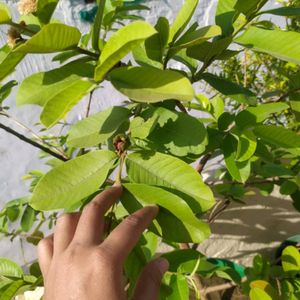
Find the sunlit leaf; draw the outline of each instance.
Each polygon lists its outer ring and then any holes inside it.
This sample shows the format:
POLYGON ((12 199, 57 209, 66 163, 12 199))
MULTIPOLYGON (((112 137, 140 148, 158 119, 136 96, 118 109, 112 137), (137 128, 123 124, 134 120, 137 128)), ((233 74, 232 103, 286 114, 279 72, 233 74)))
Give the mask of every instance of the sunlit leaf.
POLYGON ((98 150, 75 158, 50 170, 39 182, 35 188, 31 199, 29 203, 32 207, 38 210, 51 210, 64 208, 68 208, 82 200, 86 197, 96 192, 106 179, 110 170, 113 166, 117 158, 116 154, 110 151, 102 150, 98 150))

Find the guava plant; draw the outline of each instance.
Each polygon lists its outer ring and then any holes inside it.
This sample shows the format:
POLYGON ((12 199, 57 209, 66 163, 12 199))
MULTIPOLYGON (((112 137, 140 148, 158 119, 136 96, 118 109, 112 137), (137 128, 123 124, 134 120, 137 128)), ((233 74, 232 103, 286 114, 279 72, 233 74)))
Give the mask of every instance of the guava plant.
MULTIPOLYGON (((283 195, 291 195, 296 209, 300 209, 299 195, 300 177, 299 95, 300 91, 300 33, 289 29, 283 30, 265 21, 258 21, 261 15, 272 15, 289 17, 300 15, 300 8, 286 6, 266 11, 262 9, 268 0, 219 0, 214 25, 200 27, 197 20, 190 24, 199 0, 186 0, 174 21, 161 17, 153 25, 145 21, 135 12, 149 8, 131 1, 97 0, 98 10, 90 32, 83 34, 78 29, 51 18, 59 0, 24 0, 19 2, 20 20, 14 20, 6 4, 0 4, 0 24, 8 27, 8 42, 0 50, 0 79, 3 84, 0 89, 1 128, 41 150, 41 160, 51 168, 46 174, 34 169, 23 177, 31 182, 29 196, 7 202, 0 215, 1 232, 12 239, 19 236, 26 237, 27 242, 36 244, 44 236, 40 226, 47 224, 51 229, 59 213, 81 210, 97 193, 117 182, 123 185, 124 193, 118 204, 107 215, 110 230, 129 214, 146 205, 155 204, 161 207, 159 215, 128 258, 124 270, 129 298, 142 267, 158 253, 158 244, 167 244, 172 250, 164 254, 171 264, 161 289, 161 299, 188 299, 192 294, 197 299, 206 299, 206 294, 215 289, 203 287, 203 278, 218 276, 231 282, 229 286, 243 285, 245 293, 253 299, 299 299, 300 253, 292 246, 285 249, 281 258, 281 265, 266 276, 266 262, 257 257, 253 267, 245 272, 242 267, 226 260, 208 258, 197 250, 197 245, 209 238, 211 224, 232 201, 242 202, 243 196, 255 187, 266 196, 278 185, 283 195), (286 76, 285 90, 269 91, 263 95, 253 87, 224 71, 226 63, 252 52, 268 54, 277 61, 288 63, 294 66, 286 76), (13 119, 5 101, 13 88, 17 88, 16 105, 38 105, 41 109, 36 121, 38 133, 31 131, 33 139, 4 124, 5 118, 13 119), (57 67, 31 75, 20 82, 5 80, 28 54, 56 53, 50 57, 57 67), (98 100, 93 95, 106 80, 127 99, 120 105, 92 114, 90 110, 91 102, 98 100), (219 156, 225 159, 213 177, 204 182, 201 175, 208 161, 219 156), (70 124, 68 114, 80 100, 88 103, 80 121, 70 124), (58 134, 50 133, 53 127, 60 129, 58 134), (174 61, 182 67, 174 70, 174 61)), ((37 263, 30 266, 30 275, 26 275, 15 263, 3 258, 0 262, 0 299, 8 299, 21 292, 43 284, 37 263)))

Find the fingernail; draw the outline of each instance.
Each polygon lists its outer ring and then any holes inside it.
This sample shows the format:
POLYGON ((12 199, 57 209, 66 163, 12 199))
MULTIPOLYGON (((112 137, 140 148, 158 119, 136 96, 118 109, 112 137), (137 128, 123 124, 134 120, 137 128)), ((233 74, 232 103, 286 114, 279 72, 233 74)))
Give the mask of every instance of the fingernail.
POLYGON ((154 216, 156 216, 157 215, 159 211, 159 207, 156 205, 150 205, 145 207, 147 207, 148 208, 152 210, 150 211, 152 211, 154 216))
POLYGON ((166 273, 169 268, 169 263, 166 259, 162 258, 158 258, 156 262, 157 266, 159 269, 161 273, 162 274, 166 273))

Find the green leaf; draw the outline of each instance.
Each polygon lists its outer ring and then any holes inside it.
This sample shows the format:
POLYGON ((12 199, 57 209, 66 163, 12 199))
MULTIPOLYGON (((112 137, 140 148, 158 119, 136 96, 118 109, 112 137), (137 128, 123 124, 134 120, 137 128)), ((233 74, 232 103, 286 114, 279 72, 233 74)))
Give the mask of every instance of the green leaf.
POLYGON ((278 113, 289 108, 289 104, 278 102, 280 103, 273 103, 261 104, 255 107, 250 107, 243 111, 239 113, 236 117, 236 123, 239 128, 242 129, 246 128, 251 127, 257 123, 260 123, 267 119, 269 116, 275 113, 278 113))
POLYGON ((251 26, 239 37, 234 41, 237 43, 249 48, 254 51, 270 54, 271 55, 282 60, 297 63, 295 64, 300 64, 300 53, 297 49, 300 42, 300 33, 296 32, 288 31, 283 31, 278 29, 272 30, 268 30, 251 26))
POLYGON ((4 45, 0 50, 0 81, 1 81, 15 70, 15 68, 18 64, 25 56, 25 54, 21 53, 14 53, 8 45, 4 45))
POLYGON ((95 114, 78 122, 74 125, 70 129, 67 141, 67 144, 72 147, 89 147, 96 146, 106 141, 115 134, 115 133, 124 122, 129 119, 130 112, 127 108, 115 106, 109 109, 95 114))
POLYGON ((234 8, 238 11, 244 14, 248 19, 252 19, 253 16, 265 5, 268 0, 248 0, 246 1, 242 0, 238 0, 234 8))
MULTIPOLYGON (((153 232, 163 237, 164 239, 175 242, 192 242, 199 243, 208 238, 210 231, 208 224, 204 223, 195 217, 192 211, 185 201, 179 197, 161 188, 142 184, 124 184, 124 186, 142 206, 153 205, 158 205, 162 208, 156 218, 158 225, 154 222, 155 228, 153 232), (175 226, 176 231, 173 230, 175 226)), ((139 208, 137 204, 133 205, 133 200, 129 201, 129 199, 125 197, 122 202, 124 206, 130 213, 139 208)))
POLYGON ((27 41, 14 49, 14 52, 23 53, 48 53, 57 52, 70 49, 76 47, 79 42, 81 37, 81 33, 77 28, 58 23, 46 24, 37 34, 36 34, 27 41))
POLYGON ((167 300, 184 300, 189 299, 190 292, 188 283, 187 278, 183 275, 178 274, 174 275, 171 275, 170 281, 169 285, 172 290, 172 293, 165 298, 167 300))
POLYGON ((288 181, 284 181, 282 185, 280 187, 280 193, 283 195, 291 195, 298 191, 298 186, 295 182, 287 180, 288 181))
POLYGON ((5 4, 1 3, 0 4, 0 24, 6 24, 10 23, 11 19, 11 15, 9 10, 7 6, 5 4))
POLYGON ((133 50, 134 58, 142 65, 147 65, 157 67, 162 69, 162 64, 163 56, 165 49, 167 45, 169 33, 169 24, 167 19, 161 16, 155 26, 157 33, 145 40, 145 42, 133 50))
POLYGON ((281 258, 282 262, 282 267, 283 265, 284 272, 289 273, 300 273, 300 255, 299 251, 296 247, 292 246, 288 246, 283 250, 281 258))
POLYGON ((225 39, 221 39, 211 42, 207 42, 209 41, 204 42, 199 45, 191 47, 187 49, 187 54, 188 56, 203 62, 206 64, 210 63, 213 60, 226 60, 230 58, 232 56, 238 54, 238 51, 227 50, 227 48, 231 43, 232 39, 230 38, 223 38, 225 39))
POLYGON ((238 136, 238 144, 236 156, 236 160, 240 162, 242 162, 250 159, 254 154, 256 150, 257 144, 256 137, 253 133, 253 132, 249 130, 247 131, 243 131, 243 133, 242 134, 238 136))
POLYGON ((194 96, 194 91, 191 83, 186 77, 177 71, 163 70, 147 67, 123 67, 112 71, 110 75, 110 79, 115 88, 125 95, 134 100, 140 102, 152 103, 172 99, 184 101, 191 101, 194 96))
POLYGON ((124 57, 138 45, 140 44, 148 38, 156 33, 156 31, 151 25, 146 22, 142 21, 136 21, 125 26, 120 29, 115 33, 111 37, 105 45, 99 59, 99 64, 95 71, 95 80, 99 82, 103 80, 107 72, 112 68, 124 57))
POLYGON ((254 132, 256 136, 262 139, 267 143, 276 146, 284 148, 300 148, 300 136, 296 133, 290 130, 280 126, 270 125, 259 125, 254 128, 254 132))
POLYGON ((235 138, 231 135, 227 135, 223 142, 222 148, 226 165, 227 168, 230 174, 234 180, 244 183, 248 178, 250 174, 251 166, 250 162, 248 161, 244 161, 242 162, 236 161, 237 154, 236 153, 237 146, 237 142, 235 138))
POLYGON ((228 36, 232 34, 234 30, 233 25, 234 22, 238 16, 238 15, 234 7, 237 1, 238 0, 219 0, 218 3, 215 20, 216 24, 220 26, 222 28, 222 32, 224 36, 228 36))
POLYGON ((226 79, 209 73, 202 74, 202 78, 214 88, 218 91, 224 95, 229 97, 240 103, 247 103, 251 105, 255 104, 256 102, 256 97, 254 93, 247 89, 241 86, 226 79))
POLYGON ((197 6, 199 1, 197 0, 185 0, 185 2, 182 7, 180 11, 174 21, 170 29, 169 42, 174 42, 183 31, 188 24, 192 17, 197 6))
POLYGON ((137 117, 132 120, 130 124, 130 127, 131 137, 136 138, 142 139, 146 139, 153 130, 157 123, 157 121, 158 117, 156 116, 150 118, 146 121, 141 117, 137 117))
POLYGON ((288 6, 290 7, 282 7, 269 10, 263 11, 261 11, 258 15, 266 14, 270 14, 280 16, 296 16, 300 15, 300 8, 298 7, 292 7, 288 6))
POLYGON ((259 288, 258 288, 255 287, 250 290, 250 300, 275 300, 273 299, 263 290, 259 288))
POLYGON ((38 0, 38 9, 36 13, 36 14, 38 18, 42 24, 46 24, 49 23, 54 12, 59 1, 60 0, 38 0))
POLYGON ((75 158, 50 170, 39 182, 35 188, 29 204, 35 209, 44 211, 71 207, 86 197, 96 192, 106 179, 117 158, 116 154, 110 151, 102 150, 94 151, 84 155, 75 158))
POLYGON ((6 85, 0 86, 0 106, 2 102, 10 95, 11 91, 14 86, 18 85, 18 82, 14 80, 10 81, 5 84, 6 85))
POLYGON ((45 72, 37 73, 26 78, 21 84, 16 97, 17 99, 17 105, 32 104, 40 105, 44 107, 43 111, 40 117, 41 121, 46 127, 50 127, 54 125, 67 114, 70 109, 82 99, 82 97, 95 88, 95 83, 88 79, 88 76, 92 76, 94 68, 91 64, 83 60, 79 60, 70 63, 60 68, 45 72))
POLYGON ((208 142, 206 130, 203 124, 196 118, 181 112, 172 111, 161 107, 154 111, 154 116, 158 117, 157 121, 158 125, 147 138, 157 146, 159 146, 158 150, 161 152, 166 151, 176 156, 184 157, 190 154, 200 155, 204 152, 208 142), (193 132, 193 134, 188 134, 189 132, 193 132))
POLYGON ((21 219, 21 227, 23 231, 28 232, 30 231, 34 223, 35 219, 35 213, 34 209, 33 209, 29 206, 28 205, 25 209, 21 219))
POLYGON ((1 291, 0 300, 9 300, 14 299, 14 297, 20 288, 25 284, 23 280, 16 280, 18 281, 13 281, 2 293, 1 291))
POLYGON ((94 21, 92 33, 92 44, 94 50, 99 51, 99 39, 104 13, 106 2, 106 0, 99 0, 98 2, 98 6, 96 15, 94 21))
POLYGON ((136 152, 128 155, 126 159, 126 163, 128 175, 131 182, 160 186, 168 188, 172 188, 185 194, 193 198, 193 204, 189 203, 194 212, 205 212, 214 205, 214 198, 211 191, 204 183, 200 175, 190 166, 181 160, 171 156, 159 153, 143 152, 136 152))
POLYGON ((221 34, 221 30, 219 26, 211 25, 213 26, 207 26, 191 32, 185 35, 176 41, 172 47, 171 50, 172 52, 172 49, 181 50, 179 49, 191 47, 202 43, 208 40, 221 34))
POLYGON ((0 258, 0 276, 9 277, 13 277, 20 278, 23 276, 23 272, 21 267, 16 263, 8 259, 4 258, 0 258))

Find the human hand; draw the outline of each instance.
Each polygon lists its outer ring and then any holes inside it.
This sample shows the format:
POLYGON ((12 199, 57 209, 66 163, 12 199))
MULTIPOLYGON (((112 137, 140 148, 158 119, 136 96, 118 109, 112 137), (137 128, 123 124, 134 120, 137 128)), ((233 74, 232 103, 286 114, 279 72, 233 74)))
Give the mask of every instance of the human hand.
MULTIPOLYGON (((97 196, 84 208, 82 213, 65 214, 58 219, 54 234, 42 240, 38 246, 38 253, 41 270, 44 278, 45 290, 44 300, 78 300, 122 300, 127 298, 123 282, 123 265, 126 258, 138 241, 143 232, 147 228, 158 213, 158 207, 154 206, 145 207, 131 215, 115 228, 105 240, 103 240, 104 230, 104 216, 107 211, 122 195, 122 186, 115 186, 104 191, 97 196)), ((135 290, 134 299, 153 300, 158 298, 162 276, 168 270, 168 263, 165 259, 159 258, 149 263, 141 274, 135 290)))

